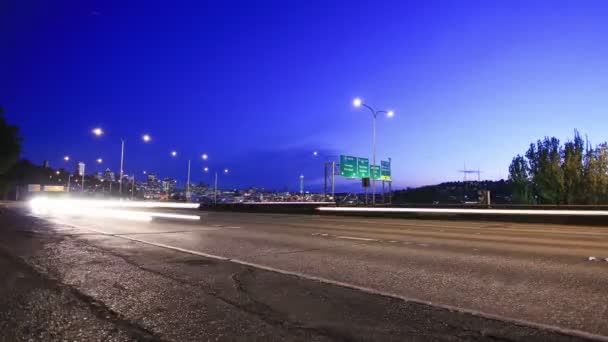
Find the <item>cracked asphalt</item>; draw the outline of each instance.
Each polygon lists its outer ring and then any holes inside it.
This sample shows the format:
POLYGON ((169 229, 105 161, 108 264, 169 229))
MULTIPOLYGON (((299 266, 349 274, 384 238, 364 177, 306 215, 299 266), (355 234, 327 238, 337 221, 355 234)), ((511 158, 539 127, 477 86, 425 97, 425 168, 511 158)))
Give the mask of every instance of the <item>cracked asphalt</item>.
MULTIPOLYGON (((442 306, 450 305, 468 310, 484 309, 475 303, 490 300, 482 285, 477 299, 457 285, 446 297, 458 297, 461 302, 445 300, 435 294, 454 284, 435 274, 446 271, 434 264, 419 265, 418 260, 407 257, 407 251, 427 256, 425 249, 436 249, 436 261, 442 261, 441 251, 474 254, 471 249, 478 249, 480 264, 449 264, 445 266, 463 275, 461 286, 470 286, 473 280, 468 278, 473 270, 489 272, 483 264, 490 255, 489 243, 480 237, 468 245, 453 235, 462 224, 447 223, 442 232, 419 228, 430 223, 407 220, 410 226, 393 227, 401 221, 365 220, 301 216, 212 213, 196 224, 165 221, 142 223, 69 217, 42 218, 33 216, 22 208, 0 208, 0 341, 433 341, 583 341, 595 336, 577 336, 525 324, 485 317, 424 303, 424 299, 442 306), (429 292, 420 291, 416 281, 399 282, 413 275, 404 272, 411 269, 427 276, 423 280, 429 292), (366 292, 357 287, 392 293, 406 297, 417 291, 419 302, 366 292), (454 238, 441 243, 432 234, 454 238), (315 277, 333 281, 350 287, 319 281, 315 277), (254 265, 280 270, 275 272, 254 265)), ((511 258, 529 258, 528 269, 529 282, 535 281, 535 271, 548 272, 545 268, 549 262, 577 265, 578 249, 600 251, 605 238, 601 229, 584 228, 581 240, 562 231, 577 247, 551 256, 522 243, 522 249, 512 253, 511 258), (535 262, 543 266, 534 269, 535 262)), ((567 315, 553 314, 564 324, 550 324, 602 335, 606 314, 604 301, 604 311, 590 315, 595 306, 565 308, 591 318, 587 326, 568 323, 567 315)), ((598 263, 589 266, 599 273, 591 285, 580 283, 581 302, 596 294, 595 289, 604 288, 605 269, 598 263)), ((518 270, 499 264, 494 268, 508 273, 491 278, 486 275, 477 280, 491 287, 518 270)), ((530 311, 528 297, 511 304, 523 313, 515 318, 530 321, 527 312, 543 311, 542 307, 530 311)), ((525 280, 514 278, 501 284, 504 289, 525 285, 525 280)), ((543 291, 531 290, 536 301, 550 297, 543 291)), ((556 323, 539 315, 538 324, 556 323)), ((497 255, 509 255, 509 250, 494 248, 497 255)), ((569 286, 567 273, 558 282, 569 286)), ((510 231, 510 238, 518 242, 516 234, 510 231)), ((546 303, 546 308, 565 303, 546 303)), ((509 312, 497 310, 493 314, 509 312)))

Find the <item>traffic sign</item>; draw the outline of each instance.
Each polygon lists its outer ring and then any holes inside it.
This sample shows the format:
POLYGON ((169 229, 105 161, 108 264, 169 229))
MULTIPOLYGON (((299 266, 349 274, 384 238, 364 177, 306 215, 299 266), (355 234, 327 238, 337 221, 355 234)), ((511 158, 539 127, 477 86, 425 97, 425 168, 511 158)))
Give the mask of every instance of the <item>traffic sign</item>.
POLYGON ((341 155, 340 158, 340 175, 347 178, 358 178, 357 171, 357 159, 356 157, 341 155))
POLYGON ((340 175, 347 178, 367 178, 386 181, 391 181, 391 169, 390 162, 382 161, 380 166, 370 166, 368 158, 360 158, 351 156, 341 155, 340 158, 340 175))
POLYGON ((370 173, 369 160, 368 158, 357 158, 357 178, 368 178, 370 177, 370 173))
POLYGON ((388 161, 381 161, 380 172, 380 180, 386 181, 390 181, 392 180, 391 169, 391 163, 388 161))
POLYGON ((381 180, 381 178, 380 167, 376 165, 372 165, 371 167, 370 165, 371 175, 371 179, 380 180, 381 180))

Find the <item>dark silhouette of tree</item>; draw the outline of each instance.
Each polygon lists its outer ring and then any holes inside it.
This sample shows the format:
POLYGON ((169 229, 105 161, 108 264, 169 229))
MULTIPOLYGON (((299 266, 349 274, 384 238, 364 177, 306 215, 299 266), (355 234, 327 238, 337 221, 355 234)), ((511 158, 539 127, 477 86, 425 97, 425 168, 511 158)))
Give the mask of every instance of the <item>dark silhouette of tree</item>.
POLYGON ((4 110, 0 106, 0 176, 5 174, 19 158, 21 151, 21 145, 22 139, 19 135, 19 130, 17 126, 11 125, 4 119, 4 110))

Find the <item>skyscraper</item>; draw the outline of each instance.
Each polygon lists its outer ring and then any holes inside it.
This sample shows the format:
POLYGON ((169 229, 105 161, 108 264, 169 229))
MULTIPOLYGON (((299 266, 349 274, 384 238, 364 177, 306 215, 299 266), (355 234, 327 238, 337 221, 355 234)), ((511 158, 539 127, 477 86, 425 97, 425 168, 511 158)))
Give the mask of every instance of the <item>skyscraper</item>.
POLYGON ((107 168, 104 173, 104 175, 103 179, 106 181, 114 182, 115 180, 115 176, 114 172, 107 168))
POLYGON ((83 176, 85 173, 85 163, 83 162, 78 162, 78 166, 77 171, 78 175, 83 176))

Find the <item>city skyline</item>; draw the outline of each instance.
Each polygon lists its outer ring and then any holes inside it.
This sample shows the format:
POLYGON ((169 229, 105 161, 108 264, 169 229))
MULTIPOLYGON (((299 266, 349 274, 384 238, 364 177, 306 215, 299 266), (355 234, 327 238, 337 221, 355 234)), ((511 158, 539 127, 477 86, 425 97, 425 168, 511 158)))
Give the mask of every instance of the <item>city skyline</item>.
MULTIPOLYGON (((3 33, 13 49, 3 56, 0 102, 9 121, 19 125, 25 138, 23 156, 38 164, 48 159, 53 167, 73 168, 81 160, 87 164, 87 173, 110 169, 119 172, 121 138, 126 141, 124 171, 140 175, 145 169, 185 181, 188 158, 192 160, 192 182, 209 182, 212 174, 202 172, 203 167, 232 170, 221 182, 231 187, 299 188, 299 174, 305 174, 307 187, 317 191, 321 190, 324 158, 341 154, 372 158, 372 119, 370 113, 352 106, 355 96, 376 108, 396 111, 393 118, 378 118, 378 160, 393 159, 394 189, 462 179, 462 165, 482 172, 482 179, 508 178, 507 165, 532 142, 547 135, 570 140, 575 127, 595 143, 606 140, 602 128, 608 121, 602 110, 608 104, 604 94, 608 72, 605 61, 608 56, 606 4, 590 0, 585 8, 569 1, 502 2, 456 1, 413 3, 395 2, 343 2, 330 8, 322 2, 255 4, 242 1, 239 6, 185 2, 166 8, 136 1, 125 7, 117 2, 94 4, 59 2, 31 6, 21 3, 2 6, 2 21, 12 29, 3 33), (107 133, 101 138, 90 134, 98 126, 107 133), (368 25, 369 17, 382 18, 381 25, 368 25), (149 143, 140 142, 142 134, 151 134, 149 143), (156 21, 161 12, 167 15, 166 23, 156 21), (208 162, 200 159, 201 153, 209 153, 208 162), (266 5, 278 9, 266 12, 266 5)), ((339 186, 357 187, 355 182, 339 179, 339 186)))

